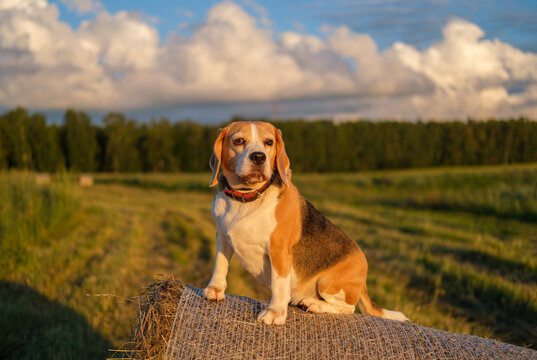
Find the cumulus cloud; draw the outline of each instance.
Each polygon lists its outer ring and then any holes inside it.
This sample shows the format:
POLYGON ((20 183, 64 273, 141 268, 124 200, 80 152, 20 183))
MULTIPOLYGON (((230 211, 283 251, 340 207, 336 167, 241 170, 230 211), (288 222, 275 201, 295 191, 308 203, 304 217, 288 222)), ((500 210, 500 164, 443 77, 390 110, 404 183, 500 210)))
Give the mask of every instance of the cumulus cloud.
POLYGON ((140 16, 129 12, 108 13, 97 2, 88 0, 68 0, 82 12, 98 12, 95 16, 74 29, 60 20, 58 8, 44 0, 5 0, 0 3, 0 104, 6 106, 22 105, 33 108, 58 109, 69 107, 101 110, 136 109, 206 102, 263 101, 315 98, 344 99, 345 109, 337 109, 342 101, 325 101, 327 112, 344 117, 454 118, 523 115, 537 117, 537 54, 523 51, 498 40, 485 40, 483 31, 476 25, 460 19, 454 19, 445 26, 442 39, 423 51, 404 43, 397 43, 380 52, 370 35, 355 33, 344 27, 334 28, 326 27, 324 37, 288 32, 274 35, 264 12, 257 19, 232 2, 216 4, 208 13, 205 20, 187 37, 174 32, 166 39, 159 39, 157 30, 140 16))
POLYGON ((463 20, 453 20, 444 28, 442 41, 421 52, 405 44, 394 44, 393 49, 397 53, 402 64, 425 76, 434 83, 434 92, 427 97, 412 99, 417 107, 430 116, 440 117, 468 115, 483 116, 507 115, 525 113, 536 116, 529 106, 531 102, 515 104, 520 96, 509 94, 512 89, 521 89, 524 96, 531 96, 531 85, 537 83, 537 54, 523 52, 509 45, 496 40, 483 40, 484 33, 479 27, 463 20))

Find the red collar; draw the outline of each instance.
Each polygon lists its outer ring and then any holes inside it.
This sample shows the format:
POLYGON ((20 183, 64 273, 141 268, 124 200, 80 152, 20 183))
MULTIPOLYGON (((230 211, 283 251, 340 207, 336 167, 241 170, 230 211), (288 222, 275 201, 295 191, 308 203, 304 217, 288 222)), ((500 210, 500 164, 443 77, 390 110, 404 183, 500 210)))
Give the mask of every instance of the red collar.
POLYGON ((256 190, 249 192, 241 192, 230 187, 229 183, 225 183, 226 187, 223 192, 229 197, 237 201, 245 203, 254 201, 260 197, 262 193, 266 191, 272 183, 274 176, 270 176, 272 177, 260 188, 256 190))

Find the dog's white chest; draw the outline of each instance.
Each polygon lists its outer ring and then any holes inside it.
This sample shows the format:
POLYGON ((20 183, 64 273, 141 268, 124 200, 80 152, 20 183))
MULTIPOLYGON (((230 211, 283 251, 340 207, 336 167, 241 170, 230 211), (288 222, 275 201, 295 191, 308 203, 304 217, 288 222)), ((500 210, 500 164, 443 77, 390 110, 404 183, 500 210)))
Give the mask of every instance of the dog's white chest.
POLYGON ((277 203, 277 195, 267 191, 266 196, 251 203, 241 203, 231 199, 223 194, 218 194, 213 205, 213 213, 215 220, 219 226, 219 230, 226 236, 228 241, 233 248, 236 255, 245 269, 260 282, 268 286, 270 285, 271 271, 269 256, 270 241, 270 237, 276 225, 275 210, 277 203))

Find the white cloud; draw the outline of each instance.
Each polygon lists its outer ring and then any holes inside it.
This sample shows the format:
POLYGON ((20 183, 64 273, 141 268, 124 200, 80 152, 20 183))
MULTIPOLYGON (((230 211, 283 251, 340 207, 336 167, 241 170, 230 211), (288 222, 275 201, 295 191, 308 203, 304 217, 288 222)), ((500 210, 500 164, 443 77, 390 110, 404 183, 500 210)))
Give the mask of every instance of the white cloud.
POLYGON ((263 25, 267 27, 272 26, 272 23, 269 18, 267 9, 257 2, 253 0, 242 0, 242 3, 246 6, 252 9, 252 10, 259 18, 259 22, 263 25))
POLYGON ((309 97, 322 98, 345 97, 345 109, 338 108, 342 102, 323 102, 327 112, 343 117, 353 116, 403 118, 453 118, 524 115, 537 117, 537 54, 523 51, 498 40, 483 40, 484 33, 477 25, 458 19, 452 20, 444 29, 442 39, 425 50, 419 50, 407 44, 396 43, 380 53, 372 38, 366 34, 357 34, 346 28, 325 28, 325 38, 291 32, 274 35, 270 29, 259 26, 260 21, 232 2, 222 2, 210 10, 205 21, 194 29, 191 37, 173 34, 163 41, 159 39, 157 29, 140 16, 127 12, 111 14, 103 10, 98 2, 69 0, 81 12, 91 11, 99 13, 75 30, 60 21, 58 9, 44 0, 2 0, 0 4, 0 104, 6 106, 22 105, 33 108, 60 108, 72 107, 103 110, 144 108, 197 102, 270 101, 309 97))
POLYGON ((19 11, 25 13, 32 13, 37 10, 47 7, 47 0, 3 0, 0 4, 0 11, 19 11))
POLYGON ((509 88, 517 84, 523 88, 525 96, 532 97, 530 85, 537 83, 537 54, 523 52, 509 45, 496 40, 483 40, 484 33, 479 27, 463 20, 453 20, 443 29, 444 39, 440 42, 421 52, 405 44, 395 44, 394 48, 401 62, 418 73, 424 75, 434 83, 434 93, 424 98, 428 104, 419 104, 418 109, 429 116, 439 117, 454 116, 487 116, 519 114, 537 115, 531 108, 524 108, 525 104, 513 105, 520 96, 509 94, 509 88))

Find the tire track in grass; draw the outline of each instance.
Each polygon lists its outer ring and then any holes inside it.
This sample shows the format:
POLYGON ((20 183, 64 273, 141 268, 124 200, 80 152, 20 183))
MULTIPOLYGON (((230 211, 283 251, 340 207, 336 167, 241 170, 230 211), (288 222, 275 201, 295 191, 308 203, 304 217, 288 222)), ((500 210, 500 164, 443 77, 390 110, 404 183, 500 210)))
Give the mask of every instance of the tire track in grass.
POLYGON ((452 259, 462 265, 470 266, 483 272, 488 272, 494 275, 510 281, 516 283, 528 285, 537 288, 537 268, 531 265, 504 257, 500 255, 488 253, 486 250, 470 248, 459 248, 435 244, 431 248, 431 253, 441 257, 447 257, 452 259))
POLYGON ((398 211, 402 214, 388 216, 379 216, 374 212, 366 212, 349 208, 347 213, 342 214, 340 206, 337 211, 329 210, 324 212, 335 217, 342 223, 346 221, 376 228, 392 229, 411 236, 406 241, 411 241, 417 246, 425 242, 431 246, 429 250, 441 255, 452 255, 462 262, 471 262, 475 266, 480 266, 484 269, 503 272, 505 276, 510 277, 513 281, 535 283, 537 279, 537 263, 534 257, 528 254, 528 243, 531 243, 531 239, 524 240, 517 238, 510 241, 511 245, 506 245, 506 241, 489 234, 465 232, 439 226, 428 220, 423 220, 413 216, 409 218, 405 215, 405 211, 398 211))
POLYGON ((58 289, 64 289, 61 296, 63 302, 70 304, 87 317, 91 324, 96 328, 100 330, 114 341, 128 337, 129 329, 125 327, 126 318, 132 321, 133 313, 129 311, 122 312, 118 309, 129 302, 121 298, 103 297, 87 297, 86 294, 111 294, 126 297, 136 294, 122 291, 128 283, 128 277, 123 269, 129 268, 132 273, 139 271, 141 267, 125 266, 126 260, 132 256, 132 240, 136 231, 135 218, 130 217, 126 218, 107 210, 96 209, 86 212, 86 221, 62 242, 70 245, 63 254, 64 260, 58 262, 62 266, 52 272, 50 287, 58 289))
POLYGON ((469 316, 469 321, 476 321, 492 329, 495 335, 506 341, 536 348, 537 342, 536 320, 537 316, 537 299, 535 294, 516 286, 500 277, 478 272, 468 266, 461 266, 452 262, 448 259, 439 259, 425 255, 417 259, 418 266, 412 270, 412 279, 409 286, 421 288, 425 286, 431 288, 436 292, 440 288, 441 293, 438 300, 456 307, 464 308, 469 316))

